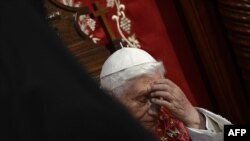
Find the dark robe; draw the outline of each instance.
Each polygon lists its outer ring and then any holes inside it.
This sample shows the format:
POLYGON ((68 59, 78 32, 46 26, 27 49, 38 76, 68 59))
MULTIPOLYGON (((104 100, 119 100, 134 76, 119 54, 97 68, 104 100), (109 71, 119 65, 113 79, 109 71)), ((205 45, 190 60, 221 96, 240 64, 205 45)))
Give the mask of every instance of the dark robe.
POLYGON ((0 2, 0 102, 0 114, 1 118, 0 125, 1 130, 0 137, 1 141, 13 140, 38 141, 84 141, 88 140, 93 141, 150 141, 155 139, 146 131, 129 115, 127 111, 107 95, 102 92, 95 83, 84 71, 74 57, 68 51, 58 38, 55 32, 50 29, 43 15, 41 0, 5 0, 0 2))

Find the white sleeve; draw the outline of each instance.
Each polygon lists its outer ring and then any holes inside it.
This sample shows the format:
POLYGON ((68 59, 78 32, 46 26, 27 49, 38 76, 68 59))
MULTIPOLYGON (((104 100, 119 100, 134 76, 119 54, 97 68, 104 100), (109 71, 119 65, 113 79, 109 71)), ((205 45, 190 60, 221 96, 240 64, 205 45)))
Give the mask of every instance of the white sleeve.
POLYGON ((191 128, 187 128, 189 133, 192 140, 193 141, 223 141, 223 135, 224 125, 229 124, 231 124, 231 122, 224 118, 219 115, 217 115, 209 111, 202 108, 196 108, 198 111, 199 112, 205 116, 206 124, 206 130, 200 129, 191 128))

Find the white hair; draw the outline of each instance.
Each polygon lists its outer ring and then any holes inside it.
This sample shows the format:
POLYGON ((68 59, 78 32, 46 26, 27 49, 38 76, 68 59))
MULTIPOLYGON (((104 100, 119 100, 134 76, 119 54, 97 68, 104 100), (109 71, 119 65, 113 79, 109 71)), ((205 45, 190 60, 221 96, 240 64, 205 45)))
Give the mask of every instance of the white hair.
POLYGON ((115 95, 119 95, 123 94, 126 89, 130 87, 131 84, 128 82, 133 79, 134 79, 143 75, 148 75, 157 73, 164 77, 165 71, 163 63, 160 61, 156 62, 146 63, 131 67, 120 71, 109 75, 102 78, 100 83, 102 88, 107 91, 115 95))

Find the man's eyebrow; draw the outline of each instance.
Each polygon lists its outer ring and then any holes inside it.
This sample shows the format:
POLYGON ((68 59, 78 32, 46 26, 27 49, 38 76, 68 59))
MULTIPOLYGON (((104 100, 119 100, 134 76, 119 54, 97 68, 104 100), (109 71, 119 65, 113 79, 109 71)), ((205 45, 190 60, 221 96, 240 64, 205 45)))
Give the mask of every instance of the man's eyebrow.
POLYGON ((147 90, 138 90, 137 92, 136 90, 136 95, 134 95, 134 98, 143 97, 141 96, 145 96, 150 92, 147 90))

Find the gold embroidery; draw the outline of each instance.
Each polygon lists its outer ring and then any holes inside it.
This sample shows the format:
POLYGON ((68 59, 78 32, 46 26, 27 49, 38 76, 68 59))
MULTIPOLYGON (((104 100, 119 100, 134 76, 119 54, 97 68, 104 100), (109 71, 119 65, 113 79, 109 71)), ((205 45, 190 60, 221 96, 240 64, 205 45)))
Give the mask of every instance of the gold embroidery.
POLYGON ((162 137, 161 136, 160 141, 168 141, 168 138, 166 137, 162 137))
POLYGON ((173 130, 169 129, 169 132, 166 133, 168 136, 172 138, 179 135, 180 133, 180 132, 175 126, 175 129, 173 130))

